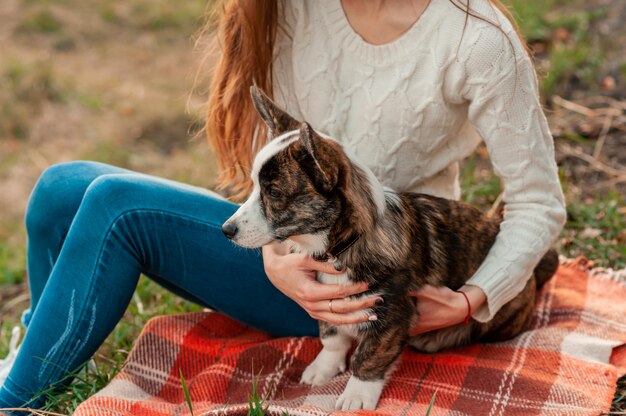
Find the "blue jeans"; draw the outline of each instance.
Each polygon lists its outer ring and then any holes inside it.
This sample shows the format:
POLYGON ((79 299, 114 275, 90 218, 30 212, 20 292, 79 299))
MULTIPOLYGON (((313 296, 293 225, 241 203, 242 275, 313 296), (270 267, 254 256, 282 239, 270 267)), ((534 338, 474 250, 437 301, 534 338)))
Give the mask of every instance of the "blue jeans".
POLYGON ((276 289, 266 277, 260 251, 238 248, 222 235, 221 225, 238 207, 202 189, 94 162, 72 162, 53 166, 43 173, 32 193, 26 215, 28 239, 28 273, 31 295, 31 313, 26 313, 23 320, 27 330, 22 346, 7 380, 0 390, 0 408, 28 406, 41 407, 43 400, 37 393, 64 378, 90 358, 122 317, 142 273, 186 299, 222 312, 246 324, 278 336, 317 335, 317 324, 303 309, 276 289))

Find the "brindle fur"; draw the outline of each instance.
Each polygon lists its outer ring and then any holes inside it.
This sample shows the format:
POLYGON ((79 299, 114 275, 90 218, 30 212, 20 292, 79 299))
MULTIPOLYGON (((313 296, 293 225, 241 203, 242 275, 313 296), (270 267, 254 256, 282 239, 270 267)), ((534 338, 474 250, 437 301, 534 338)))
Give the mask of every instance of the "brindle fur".
MULTIPOLYGON (((523 291, 500 309, 493 319, 486 323, 470 322, 412 337, 408 335, 410 328, 418 318, 416 305, 407 293, 428 284, 458 289, 473 275, 488 254, 499 230, 499 219, 489 218, 470 205, 423 194, 386 192, 386 205, 383 217, 378 215, 367 173, 347 157, 338 143, 320 137, 305 124, 300 124, 277 107, 259 91, 253 91, 253 96, 261 94, 263 108, 260 112, 275 136, 301 125, 300 140, 276 154, 260 171, 259 178, 264 215, 273 228, 277 239, 284 240, 291 236, 322 233, 327 236, 326 250, 356 232, 360 238, 338 258, 346 266, 350 282, 367 282, 371 293, 382 294, 385 303, 372 309, 379 320, 361 325, 353 334, 359 343, 351 362, 354 376, 362 380, 380 380, 387 376, 404 347, 408 344, 421 351, 430 352, 478 341, 500 341, 516 336, 529 326, 535 301, 537 285, 545 283, 554 273, 558 263, 556 251, 550 250, 543 258, 523 291), (281 194, 278 198, 269 196, 270 188, 281 194)), ((342 335, 343 328, 320 322, 321 341, 342 335)))

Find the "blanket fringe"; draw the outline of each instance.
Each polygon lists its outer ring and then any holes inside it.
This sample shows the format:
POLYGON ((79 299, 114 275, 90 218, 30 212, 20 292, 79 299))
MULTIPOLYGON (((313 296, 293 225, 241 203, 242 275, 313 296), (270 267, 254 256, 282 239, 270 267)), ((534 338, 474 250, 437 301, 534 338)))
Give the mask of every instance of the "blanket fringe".
POLYGON ((622 269, 618 269, 599 267, 594 267, 594 263, 583 256, 580 256, 574 259, 571 259, 563 256, 559 256, 560 264, 565 267, 578 268, 578 269, 588 271, 590 277, 605 280, 609 280, 624 284, 626 284, 626 268, 622 269))
POLYGON ((617 270, 610 268, 603 268, 597 267, 599 268, 593 268, 590 272, 590 276, 599 278, 604 279, 611 280, 626 284, 626 269, 621 269, 617 270))

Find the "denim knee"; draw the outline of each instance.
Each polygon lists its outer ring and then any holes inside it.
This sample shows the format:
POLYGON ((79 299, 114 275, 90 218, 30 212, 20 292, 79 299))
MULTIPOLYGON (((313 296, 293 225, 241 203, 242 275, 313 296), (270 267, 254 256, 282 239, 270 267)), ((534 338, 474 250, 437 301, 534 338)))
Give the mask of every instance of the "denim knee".
POLYGON ((101 220, 107 218, 112 221, 127 212, 137 209, 147 208, 151 205, 150 201, 155 199, 155 192, 151 187, 143 182, 140 176, 125 174, 110 174, 98 177, 88 186, 83 199, 83 204, 81 208, 81 212, 93 214, 101 220))
POLYGON ((94 171, 95 162, 75 161, 56 164, 49 167, 41 174, 31 193, 25 215, 25 224, 29 235, 45 235, 55 231, 59 231, 63 224, 69 225, 79 205, 86 187, 85 181, 91 182, 92 176, 87 172, 94 171))

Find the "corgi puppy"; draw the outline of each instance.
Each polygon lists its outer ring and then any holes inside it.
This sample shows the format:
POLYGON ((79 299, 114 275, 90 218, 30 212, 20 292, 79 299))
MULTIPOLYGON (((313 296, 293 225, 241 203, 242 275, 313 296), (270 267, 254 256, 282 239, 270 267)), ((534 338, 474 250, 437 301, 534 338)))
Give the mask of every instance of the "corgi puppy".
POLYGON ((478 209, 464 203, 416 193, 397 193, 384 188, 369 169, 346 154, 340 143, 317 132, 306 123, 298 121, 277 106, 258 88, 252 87, 251 92, 255 107, 274 138, 255 156, 251 173, 253 189, 248 199, 222 227, 224 234, 241 247, 256 248, 274 241, 289 243, 293 251, 303 252, 320 260, 328 258, 347 271, 342 276, 318 274, 319 282, 351 284, 366 281, 371 291, 360 296, 376 294, 384 297, 385 302, 370 309, 379 319, 360 324, 336 326, 320 320, 320 335, 323 349, 302 375, 302 382, 317 385, 325 383, 346 368, 346 357, 355 339, 358 345, 351 358, 352 375, 336 403, 337 410, 375 409, 386 380, 405 346, 410 345, 420 351, 432 353, 443 349, 480 341, 498 341, 512 338, 524 330, 530 323, 535 303, 536 290, 554 274, 558 265, 558 254, 552 249, 542 259, 522 292, 501 308, 491 321, 482 323, 475 320, 411 337, 408 333, 419 317, 414 299, 407 294, 425 285, 444 286, 456 291, 475 273, 487 255, 499 232, 499 219, 485 217, 478 209))

